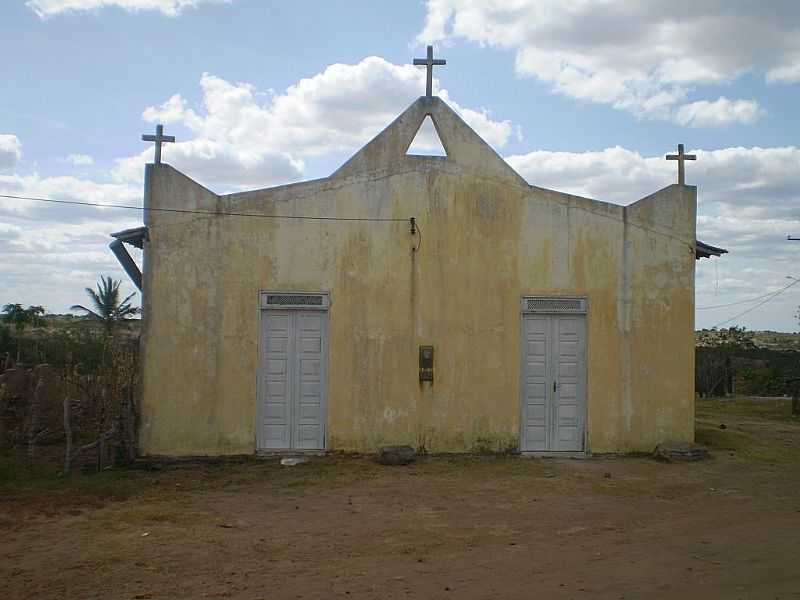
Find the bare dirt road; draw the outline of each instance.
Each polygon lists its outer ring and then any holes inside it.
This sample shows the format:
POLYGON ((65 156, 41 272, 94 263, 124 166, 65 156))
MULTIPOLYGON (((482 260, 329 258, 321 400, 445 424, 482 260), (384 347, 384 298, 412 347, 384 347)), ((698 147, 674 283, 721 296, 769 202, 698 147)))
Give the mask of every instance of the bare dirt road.
POLYGON ((296 467, 281 467, 275 461, 82 476, 64 483, 6 481, 0 488, 0 597, 8 599, 349 598, 621 598, 800 599, 800 423, 785 415, 783 402, 700 402, 697 436, 711 447, 714 460, 692 464, 660 464, 646 458, 595 458, 588 460, 523 459, 512 457, 431 457, 409 467, 383 467, 364 457, 324 457, 296 467))

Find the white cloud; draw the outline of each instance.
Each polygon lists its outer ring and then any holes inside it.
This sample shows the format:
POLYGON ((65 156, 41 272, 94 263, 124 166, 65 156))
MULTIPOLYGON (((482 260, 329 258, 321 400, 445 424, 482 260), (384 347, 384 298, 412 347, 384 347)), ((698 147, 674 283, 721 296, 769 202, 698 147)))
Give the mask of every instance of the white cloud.
POLYGON ((675 166, 664 161, 663 157, 645 158, 637 152, 617 146, 598 152, 585 152, 581 153, 536 151, 522 155, 513 155, 506 158, 507 162, 531 184, 618 204, 628 204, 649 193, 673 182, 675 166))
POLYGON ((734 123, 745 124, 751 124, 758 120, 764 112, 755 100, 730 100, 721 96, 718 100, 711 102, 703 100, 681 106, 676 112, 675 119, 680 125, 695 127, 720 127, 734 123))
POLYGON ((21 157, 21 142, 17 136, 10 134, 0 134, 0 172, 14 168, 21 157))
MULTIPOLYGON (((737 217, 744 216, 763 219, 778 215, 800 219, 800 206, 797 202, 797 193, 800 188, 800 147, 733 147, 709 151, 690 149, 688 153, 697 154, 697 161, 686 164, 686 182, 698 186, 700 203, 705 206, 718 205, 735 212, 737 217)), ((532 184, 624 205, 676 181, 676 163, 665 159, 664 155, 646 157, 637 152, 617 146, 602 151, 576 153, 539 151, 506 157, 508 163, 532 184)))
MULTIPOLYGON (((462 38, 484 45, 514 50, 518 75, 535 77, 549 84, 554 91, 577 99, 607 104, 645 118, 676 119, 676 110, 689 94, 701 86, 728 84, 749 71, 763 71, 768 81, 797 82, 800 78, 800 5, 790 0, 771 1, 766 11, 756 3, 713 0, 685 5, 656 0, 595 2, 587 0, 518 0, 506 2, 478 2, 474 0, 428 0, 426 24, 417 41, 424 43, 462 38)), ((758 117, 758 108, 745 100, 718 99, 710 107, 689 105, 680 116, 684 118, 702 109, 703 115, 690 122, 695 126, 715 126, 732 122, 751 123, 758 117)))
MULTIPOLYGON (((787 233, 800 234, 800 208, 796 200, 800 184, 800 147, 734 147, 714 150, 688 149, 699 159, 687 165, 687 181, 699 186, 698 236, 706 242, 725 247, 732 252, 720 259, 697 262, 697 305, 706 306, 744 300, 782 287, 795 264, 800 247, 784 240, 787 233)), ((141 224, 140 212, 57 205, 5 200, 0 202, 0 278, 3 282, 1 302, 43 304, 50 310, 64 311, 69 305, 83 300, 82 287, 93 284, 99 274, 108 274, 125 281, 126 290, 134 291, 107 248, 110 232, 141 224)), ((573 153, 540 151, 508 157, 508 162, 533 184, 627 205, 675 180, 676 165, 660 156, 645 156, 626 148, 614 147, 598 152, 573 153)), ((140 184, 101 183, 78 177, 0 176, 0 193, 61 198, 102 203, 141 204, 140 184)), ((750 327, 792 328, 796 297, 788 293, 769 304, 767 310, 759 310, 737 321, 750 327)), ((697 326, 711 326, 748 307, 739 306, 728 309, 698 312, 697 326)))
MULTIPOLYGON (((191 106, 179 93, 143 112, 148 122, 163 122, 177 130, 179 143, 164 146, 164 159, 204 183, 230 188, 287 183, 304 175, 305 162, 315 157, 329 157, 356 150, 389 123, 424 90, 424 70, 409 65, 399 66, 371 56, 354 65, 334 65, 276 94, 246 83, 234 83, 206 73, 200 81, 203 98, 200 106, 191 106)), ((687 165, 687 181, 699 185, 698 237, 732 251, 721 260, 698 262, 698 305, 718 304, 747 298, 780 287, 796 260, 800 246, 785 242, 786 233, 800 234, 800 210, 797 199, 800 182, 800 149, 794 146, 770 148, 736 147, 713 150, 689 149, 699 160, 687 165)), ((140 212, 45 204, 2 199, 0 203, 0 302, 40 303, 56 311, 83 300, 82 287, 93 284, 101 272, 128 281, 107 248, 109 232, 141 224, 140 212)), ((598 152, 573 153, 540 151, 508 157, 508 162, 533 184, 623 204, 630 203, 676 180, 676 165, 660 156, 645 156, 626 148, 614 147, 598 152)), ((152 159, 152 147, 116 163, 115 178, 104 182, 84 178, 18 174, 13 169, 20 162, 21 144, 14 135, 0 136, 0 163, 12 169, 11 174, 0 174, 0 193, 70 199, 108 204, 141 204, 143 164, 152 159)), ((512 136, 522 137, 517 126, 477 107, 463 108, 442 89, 439 94, 495 148, 502 148, 512 136)), ((776 301, 766 313, 758 311, 743 322, 749 326, 791 327, 793 308, 776 301)), ((713 80, 713 73, 703 60, 694 64, 674 63, 665 68, 670 80, 713 80)), ((645 97, 648 106, 673 111, 683 100, 667 91, 645 97)), ((710 325, 735 312, 699 314, 697 325, 710 325)), ((711 118, 695 107, 692 119, 711 118)), ((737 112, 731 107, 716 112, 737 112)))
MULTIPOLYGON (((43 177, 35 174, 25 176, 15 174, 5 176, 0 174, 0 194, 46 198, 95 203, 104 205, 119 204, 141 204, 142 191, 139 187, 117 183, 101 183, 69 176, 43 177)), ((60 220, 83 219, 86 214, 102 215, 103 211, 110 211, 111 209, 70 206, 62 206, 25 200, 4 199, 0 205, 0 215, 18 216, 34 218, 57 216, 60 220)))
MULTIPOLYGON (((194 113, 187 110, 185 101, 179 94, 175 94, 161 105, 156 107, 152 106, 145 109, 142 116, 146 121, 153 122, 159 122, 165 124, 180 122, 194 113)), ((197 125, 194 121, 192 124, 197 125)))
MULTIPOLYGON (((706 242, 726 248, 731 252, 720 259, 698 261, 697 266, 697 306, 709 306, 744 300, 784 287, 788 274, 800 276, 794 272, 800 246, 786 241, 786 234, 800 235, 800 206, 797 201, 800 184, 800 147, 735 147, 708 151, 690 150, 699 160, 687 164, 687 182, 698 185, 698 237, 706 242)), ((661 155, 647 157, 622 147, 613 147, 602 151, 577 153, 540 151, 508 157, 507 161, 532 184, 625 205, 675 181, 676 166, 661 155)), ((793 314, 798 303, 796 295, 787 294, 778 298, 764 311, 757 311, 735 322, 753 328, 794 328, 793 314)), ((697 327, 712 326, 746 309, 746 305, 711 311, 698 311, 697 327)))
POLYGON ((488 143, 496 149, 504 147, 512 133, 519 139, 522 135, 522 131, 519 125, 514 129, 510 120, 497 121, 491 120, 491 112, 486 109, 474 110, 462 107, 450 98, 445 89, 438 95, 455 110, 468 125, 472 128, 488 143))
MULTIPOLYGON (((706 242, 726 247, 731 253, 713 261, 705 260, 697 262, 697 305, 706 306, 743 300, 781 288, 797 263, 798 243, 785 242, 786 233, 800 234, 800 207, 796 201, 800 183, 800 148, 791 146, 774 148, 736 147, 713 150, 689 149, 699 159, 687 165, 687 181, 698 185, 699 199, 698 236, 706 242)), ((133 211, 54 205, 5 200, 0 202, 0 279, 4 282, 1 302, 44 304, 49 310, 65 310, 69 305, 82 300, 82 288, 93 283, 101 273, 125 280, 126 289, 133 290, 107 247, 110 232, 141 224, 141 215, 133 211)), ((539 185, 626 205, 674 181, 676 166, 661 155, 647 156, 619 146, 596 152, 573 153, 540 151, 508 157, 507 161, 534 185, 539 185)), ((97 182, 77 177, 0 176, 0 193, 52 197, 104 203, 141 204, 141 186, 97 182)), ((792 328, 796 296, 787 293, 767 306, 737 321, 750 327, 792 328)), ((748 307, 744 305, 720 310, 698 312, 697 326, 711 326, 748 307)))
MULTIPOLYGON (((314 76, 302 79, 281 94, 261 92, 252 84, 231 82, 206 72, 199 81, 203 95, 202 110, 192 109, 180 94, 175 94, 159 106, 148 107, 143 114, 144 119, 152 123, 181 124, 195 137, 164 146, 163 159, 208 185, 234 188, 272 185, 301 179, 305 159, 329 154, 354 152, 385 127, 424 90, 425 70, 411 65, 395 65, 377 57, 367 57, 355 65, 334 64, 314 76)), ((511 122, 494 120, 488 110, 463 107, 451 99, 445 89, 438 95, 458 112, 487 142, 498 148, 504 146, 514 131, 511 122)), ((119 161, 114 173, 119 181, 140 181, 144 158, 150 156, 151 150, 140 155, 119 161)))
POLYGON ((130 12, 143 11, 158 11, 167 16, 174 17, 179 15, 184 9, 197 7, 203 4, 222 3, 229 3, 233 0, 27 0, 26 5, 36 13, 42 19, 60 14, 96 10, 109 7, 117 7, 130 12))
POLYGON ((769 82, 784 83, 796 83, 800 81, 800 60, 796 60, 793 64, 789 64, 771 69, 767 72, 767 79, 769 82))
MULTIPOLYGON (((109 233, 141 224, 141 211, 44 203, 3 198, 0 202, 0 279, 0 303, 16 302, 43 305, 50 311, 65 312, 69 306, 86 300, 82 288, 93 286, 101 273, 122 280, 126 294, 136 291, 108 248, 109 233)), ((106 204, 124 204, 141 206, 141 187, 104 183, 72 177, 51 177, 11 175, 0 176, 0 194, 40 197, 106 204)))
MULTIPOLYGON (((173 95, 162 104, 144 109, 143 119, 185 128, 177 143, 164 145, 164 160, 219 191, 287 183, 303 177, 307 158, 355 151, 388 124, 424 90, 424 70, 409 65, 397 66, 372 56, 354 65, 333 65, 316 75, 303 79, 280 94, 260 91, 248 83, 233 83, 206 73, 200 81, 203 99, 200 107, 190 107, 180 94, 173 95)), ((49 309, 61 311, 83 299, 83 287, 91 285, 101 273, 123 279, 128 290, 133 290, 107 247, 110 232, 141 224, 141 214, 137 211, 0 199, 0 281, 1 301, 43 304, 49 309)), ((51 198, 103 204, 141 205, 143 165, 152 159, 152 146, 131 157, 118 159, 107 181, 75 177, 52 177, 17 172, 22 146, 14 135, 0 136, 0 165, 10 172, 0 175, 0 194, 51 198)), ((443 89, 438 93, 492 144, 500 148, 514 132, 511 122, 494 120, 487 109, 461 107, 443 89)), ((63 159, 76 165, 91 165, 91 156, 75 154, 63 159)))
MULTIPOLYGON (((163 146, 163 159, 218 191, 287 183, 303 177, 306 159, 355 151, 399 115, 424 89, 425 70, 410 66, 397 66, 373 56, 353 65, 332 65, 319 74, 303 79, 280 94, 262 92, 248 83, 233 83, 206 73, 200 81, 203 98, 200 107, 192 107, 178 94, 144 110, 143 118, 151 123, 162 122, 178 130, 178 142, 163 146)), ((70 305, 83 300, 83 287, 92 285, 101 273, 122 279, 127 290, 134 290, 107 247, 110 232, 141 225, 141 213, 134 211, 0 199, 0 302, 43 304, 50 310, 64 311, 70 305)), ((75 177, 49 177, 38 174, 0 174, 0 193, 108 204, 141 205, 143 165, 153 158, 152 146, 135 156, 118 159, 107 181, 75 177)), ((495 120, 487 109, 460 107, 443 89, 438 93, 492 144, 500 148, 514 132, 511 122, 495 120)), ((3 137, 7 167, 18 164, 20 143, 15 136, 3 137)), ((74 155, 68 159, 74 164, 89 163, 84 156, 74 155)))
POLYGON ((63 160, 66 162, 76 166, 88 166, 94 164, 94 160, 91 156, 84 154, 70 154, 63 160))
MULTIPOLYGON (((288 154, 273 152, 269 149, 253 150, 238 147, 232 143, 204 138, 166 145, 162 149, 163 160, 218 192, 281 184, 301 180, 304 168, 303 161, 288 154)), ((145 163, 153 161, 153 149, 148 149, 137 155, 116 160, 113 175, 117 182, 142 184, 145 163)))

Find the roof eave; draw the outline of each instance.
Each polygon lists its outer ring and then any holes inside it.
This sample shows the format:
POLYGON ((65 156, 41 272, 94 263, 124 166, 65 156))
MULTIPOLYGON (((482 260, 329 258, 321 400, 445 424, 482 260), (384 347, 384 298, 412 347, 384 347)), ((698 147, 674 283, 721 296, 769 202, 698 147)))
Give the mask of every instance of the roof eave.
POLYGON ((710 258, 711 256, 715 256, 719 257, 723 254, 727 254, 728 250, 710 245, 696 239, 696 260, 703 258, 710 258))

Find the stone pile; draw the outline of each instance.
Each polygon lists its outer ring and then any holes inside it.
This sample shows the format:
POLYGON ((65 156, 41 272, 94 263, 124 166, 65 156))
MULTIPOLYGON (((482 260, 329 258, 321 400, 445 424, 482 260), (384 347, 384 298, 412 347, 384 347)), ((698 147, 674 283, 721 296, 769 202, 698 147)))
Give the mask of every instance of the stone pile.
POLYGON ((705 446, 698 444, 689 442, 673 441, 667 441, 657 445, 652 456, 656 459, 665 462, 691 462, 705 460, 711 457, 708 450, 705 446))

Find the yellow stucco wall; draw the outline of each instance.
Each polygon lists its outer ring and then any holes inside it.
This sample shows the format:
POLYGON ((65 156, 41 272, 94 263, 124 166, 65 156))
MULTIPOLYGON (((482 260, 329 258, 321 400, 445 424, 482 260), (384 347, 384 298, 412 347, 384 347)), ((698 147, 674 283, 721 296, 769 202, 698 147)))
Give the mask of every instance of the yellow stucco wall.
POLYGON ((370 451, 388 443, 405 443, 434 452, 516 448, 519 442, 521 295, 576 295, 588 297, 587 334, 588 449, 595 452, 651 450, 660 439, 693 439, 694 379, 693 335, 695 188, 673 185, 626 208, 528 186, 441 101, 420 100, 330 178, 219 198, 167 165, 147 166, 146 201, 149 207, 261 214, 417 218, 422 234, 420 252, 411 251, 420 239, 411 235, 408 222, 303 221, 148 212, 149 239, 145 248, 142 422, 139 447, 144 454, 207 455, 255 452, 260 291, 322 291, 330 293, 327 441, 328 449, 370 451), (449 158, 405 157, 405 150, 425 113, 432 114, 449 158), (436 348, 435 383, 418 383, 418 346, 429 344, 436 348))

